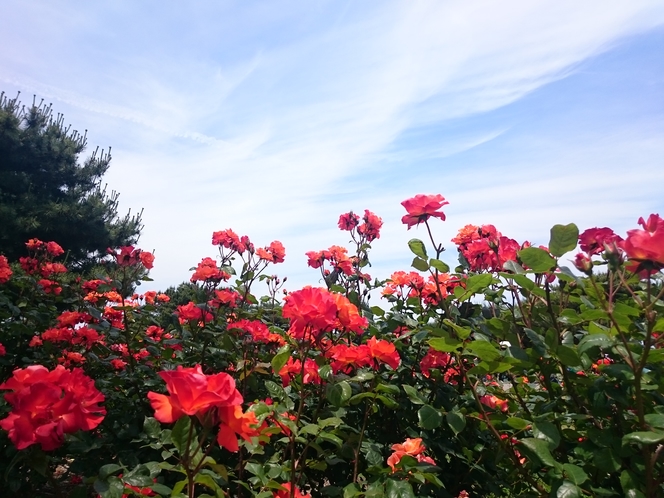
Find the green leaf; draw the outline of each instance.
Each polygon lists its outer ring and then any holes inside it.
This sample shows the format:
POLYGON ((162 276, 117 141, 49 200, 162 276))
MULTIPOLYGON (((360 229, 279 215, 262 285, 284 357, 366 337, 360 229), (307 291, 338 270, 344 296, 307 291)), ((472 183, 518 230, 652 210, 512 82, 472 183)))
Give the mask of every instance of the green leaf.
POLYGON ((328 387, 327 398, 334 406, 339 407, 343 406, 352 396, 352 389, 350 385, 347 381, 342 381, 328 387))
POLYGON ((454 330, 459 338, 463 340, 469 337, 471 333, 471 329, 457 325, 457 324, 446 318, 442 321, 454 330))
POLYGON ((517 430, 523 430, 527 428, 532 423, 527 420, 516 417, 510 417, 505 421, 507 425, 517 430))
POLYGON ((429 265, 437 270, 442 273, 447 273, 451 270, 450 269, 448 265, 442 261, 437 259, 431 258, 429 261, 429 265))
POLYGON ((272 358, 271 363, 274 373, 278 374, 283 367, 287 362, 291 355, 290 349, 288 345, 286 345, 279 349, 276 355, 272 358))
POLYGON ((605 472, 610 473, 618 471, 621 467, 621 462, 614 452, 612 448, 601 448, 594 451, 593 456, 593 462, 596 467, 605 472))
POLYGON ((621 486, 626 497, 631 498, 645 498, 643 494, 638 489, 641 484, 639 479, 631 472, 627 470, 623 470, 620 476, 620 480, 621 486))
POLYGON ((535 438, 542 440, 547 442, 551 450, 557 448, 560 443, 560 435, 555 425, 549 422, 543 421, 533 422, 533 434, 535 438))
POLYGON ((409 399, 412 403, 418 405, 422 405, 427 402, 421 398, 417 390, 412 386, 407 384, 403 384, 402 387, 409 399))
POLYGON ((466 424, 465 416, 461 413, 457 411, 451 411, 446 414, 446 420, 448 424, 455 434, 459 434, 465 428, 466 424))
POLYGON ((107 464, 102 466, 99 470, 99 477, 101 480, 105 480, 111 475, 116 473, 123 468, 119 465, 115 464, 107 464))
POLYGON ((595 347, 604 348, 609 348, 614 344, 607 335, 600 333, 596 334, 589 334, 585 336, 580 340, 577 348, 580 355, 591 349, 595 347))
POLYGON ((419 426, 426 430, 430 430, 439 427, 442 421, 442 415, 440 411, 430 405, 424 405, 418 412, 418 418, 419 426))
POLYGON ((161 427, 159 422, 155 418, 151 417, 145 417, 144 421, 143 430, 149 437, 153 438, 157 438, 161 431, 161 427))
POLYGON ((548 442, 542 439, 532 438, 525 438, 520 440, 521 445, 522 445, 540 460, 541 463, 550 467, 555 467, 556 463, 550 452, 548 442))
POLYGON ((463 347, 463 342, 459 340, 446 337, 441 337, 439 338, 433 338, 428 341, 430 347, 437 351, 446 352, 455 352, 463 347))
POLYGON ((416 257, 412 260, 411 266, 420 271, 424 272, 429 270, 429 266, 426 260, 422 259, 418 257, 416 257))
POLYGON ((521 274, 525 273, 525 271, 522 266, 517 263, 516 261, 508 260, 503 265, 503 269, 506 271, 511 272, 515 274, 521 274))
POLYGON ((560 345, 556 350, 556 353, 561 362, 564 366, 571 367, 581 366, 581 360, 576 350, 568 346, 564 345, 560 345))
POLYGON ((645 422, 652 427, 660 428, 664 428, 664 414, 654 413, 644 415, 645 422))
POLYGON ((411 239, 408 243, 410 250, 418 257, 426 260, 428 256, 427 256, 425 244, 419 239, 411 239))
POLYGON ((631 443, 636 443, 643 444, 647 445, 657 443, 664 440, 664 432, 646 431, 637 431, 623 436, 622 441, 623 445, 631 443))
MULTIPOLYGON (((186 451, 190 436, 191 421, 189 416, 182 416, 176 423, 172 430, 171 437, 173 443, 182 456, 186 451)), ((195 440, 195 434, 192 434, 191 440, 195 440)))
POLYGON ((583 484, 588 478, 588 476, 584 470, 580 467, 573 464, 567 463, 563 465, 563 471, 567 479, 573 483, 577 485, 583 484))
POLYGON ((582 490, 573 483, 569 481, 563 481, 556 491, 556 498, 580 498, 582 495, 582 490))
POLYGON ((386 485, 386 491, 385 498, 415 498, 415 496, 411 484, 407 481, 388 479, 386 485))
POLYGON ((543 356, 547 355, 548 348, 541 335, 534 331, 526 327, 524 330, 527 336, 533 344, 534 348, 538 354, 543 356))
POLYGON ((556 266, 556 260, 546 251, 540 248, 532 247, 523 249, 517 253, 521 261, 529 268, 537 273, 542 273, 552 271, 556 266))
POLYGON ((550 231, 549 251, 554 256, 560 257, 576 248, 579 235, 578 227, 573 223, 566 225, 562 225, 558 224, 553 226, 550 231))
POLYGON ((354 483, 351 483, 344 487, 343 492, 343 498, 352 498, 361 494, 361 491, 358 485, 354 483))
POLYGON ((502 355, 501 355, 500 351, 487 341, 480 340, 476 340, 471 342, 467 345, 467 349, 482 360, 487 362, 491 362, 500 359, 502 355))
POLYGON ((101 498, 122 498, 124 491, 124 485, 121 480, 114 476, 111 476, 107 481, 103 480, 95 480, 94 485, 95 492, 99 493, 101 498))

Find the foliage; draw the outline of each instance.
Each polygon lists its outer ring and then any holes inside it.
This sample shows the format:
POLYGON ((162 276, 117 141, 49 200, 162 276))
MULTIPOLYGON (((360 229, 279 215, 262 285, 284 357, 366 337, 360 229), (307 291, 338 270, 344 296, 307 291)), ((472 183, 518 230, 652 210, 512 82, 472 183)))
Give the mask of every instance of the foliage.
POLYGON ((101 185, 101 178, 110 166, 111 154, 96 151, 80 165, 79 157, 86 147, 86 137, 64 126, 62 114, 54 117, 50 106, 32 104, 27 110, 17 99, 10 99, 0 92, 0 246, 5 255, 13 259, 25 255, 25 241, 32 238, 58 241, 69 254, 68 261, 70 265, 79 266, 96 261, 108 248, 130 245, 137 241, 142 227, 140 214, 133 216, 129 213, 123 217, 118 216, 118 195, 115 191, 109 195, 101 185))
POLYGON ((595 228, 580 233, 574 224, 553 226, 548 248, 514 241, 490 225, 463 227, 455 238, 460 264, 453 272, 441 259, 444 248, 435 238, 431 219, 443 220, 444 197, 420 195, 405 201, 404 225, 425 227, 428 241, 410 240, 414 271, 396 271, 384 282, 367 275, 371 245, 377 241, 382 220, 371 212, 342 214, 338 226, 349 233, 353 252, 339 246, 307 253, 310 266, 321 271, 322 288, 308 287, 283 294, 284 279, 265 273, 271 265, 283 261, 286 252, 278 241, 260 249, 228 229, 212 234, 220 256, 201 260, 190 283, 168 293, 131 294, 135 284, 152 265, 152 255, 130 247, 117 252, 107 280, 80 281, 68 273, 52 271, 59 255, 56 246, 30 241, 32 260, 11 266, 0 258, 0 362, 4 389, 14 393, 0 407, 4 486, 12 494, 87 496, 92 489, 104 498, 150 494, 162 496, 344 497, 661 496, 664 491, 663 315, 662 284, 664 221, 655 214, 623 239, 609 229, 595 228), (62 367, 95 380, 106 415, 99 425, 78 430, 51 405, 18 405, 20 383, 8 381, 13 369, 42 364, 51 373, 62 367), (40 425, 46 447, 24 427, 11 425, 18 415, 40 425), (562 256, 579 244, 581 251, 573 261, 583 277, 564 266, 562 256), (381 293, 384 305, 369 306, 370 293, 381 293), (260 281, 268 286, 265 297, 253 295, 260 281), (16 432, 25 431, 18 451, 16 432))

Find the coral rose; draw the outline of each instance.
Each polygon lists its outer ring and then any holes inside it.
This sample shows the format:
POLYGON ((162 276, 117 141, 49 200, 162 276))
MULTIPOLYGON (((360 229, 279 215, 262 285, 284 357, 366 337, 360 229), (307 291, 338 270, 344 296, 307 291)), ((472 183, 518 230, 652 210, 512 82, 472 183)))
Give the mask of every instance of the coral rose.
POLYGON ((429 195, 419 194, 414 197, 406 200, 401 203, 409 214, 402 216, 402 222, 408 226, 408 229, 420 223, 425 222, 431 217, 436 217, 444 221, 446 218, 444 213, 437 211, 443 206, 449 204, 441 194, 429 195))
POLYGON ((169 396, 150 391, 147 396, 155 412, 155 418, 164 423, 172 423, 184 415, 191 415, 202 414, 212 407, 224 407, 242 404, 243 398, 236 388, 234 379, 226 373, 220 373, 213 375, 206 375, 202 373, 201 365, 190 368, 178 366, 177 370, 158 372, 165 382, 169 396))

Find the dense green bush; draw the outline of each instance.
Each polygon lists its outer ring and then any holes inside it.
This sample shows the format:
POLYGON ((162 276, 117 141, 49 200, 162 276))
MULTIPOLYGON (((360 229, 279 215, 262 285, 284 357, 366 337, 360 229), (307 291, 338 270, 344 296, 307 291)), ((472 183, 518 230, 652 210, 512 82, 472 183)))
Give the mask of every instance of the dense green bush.
POLYGON ((339 246, 307 253, 310 267, 320 270, 324 288, 306 287, 283 295, 284 281, 265 272, 286 257, 278 241, 260 249, 228 229, 212 234, 219 258, 205 258, 192 274, 192 285, 167 293, 132 294, 136 283, 152 265, 152 255, 130 247, 122 248, 110 263, 107 279, 83 280, 57 266, 58 246, 30 240, 31 257, 11 266, 0 257, 0 362, 5 400, 0 402, 3 486, 16 496, 88 496, 93 490, 105 498, 153 493, 162 496, 323 496, 338 497, 662 496, 663 488, 664 399, 662 395, 664 221, 655 214, 623 239, 607 228, 592 228, 580 234, 574 224, 553 226, 548 248, 513 241, 489 225, 463 227, 455 239, 460 265, 452 271, 443 261, 432 218, 442 219, 443 196, 418 196, 403 202, 407 227, 425 225, 428 242, 411 239, 414 272, 398 271, 383 282, 368 276, 370 246, 378 239, 382 222, 373 212, 342 214, 338 226, 349 234, 352 252, 339 246), (561 257, 579 245, 581 252, 574 258, 575 273, 566 268, 561 257), (268 285, 265 297, 254 295, 259 282, 268 285), (368 305, 371 293, 383 296, 379 306, 368 305))

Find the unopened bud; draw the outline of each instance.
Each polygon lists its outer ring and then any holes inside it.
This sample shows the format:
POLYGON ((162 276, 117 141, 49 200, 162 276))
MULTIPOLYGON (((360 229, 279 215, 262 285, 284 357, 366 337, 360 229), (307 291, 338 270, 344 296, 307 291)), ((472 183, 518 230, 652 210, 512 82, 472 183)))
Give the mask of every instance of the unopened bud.
POLYGON ((582 253, 578 253, 575 257, 574 262, 574 266, 580 271, 588 276, 592 274, 593 264, 591 259, 586 254, 582 253))

